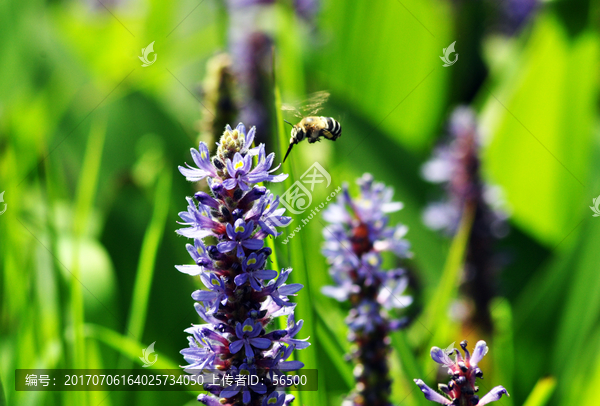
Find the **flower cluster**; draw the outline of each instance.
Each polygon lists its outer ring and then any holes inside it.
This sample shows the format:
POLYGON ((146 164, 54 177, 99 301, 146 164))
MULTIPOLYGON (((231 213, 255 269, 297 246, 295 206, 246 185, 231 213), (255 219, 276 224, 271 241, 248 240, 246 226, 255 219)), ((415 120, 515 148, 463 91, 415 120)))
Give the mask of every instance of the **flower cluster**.
POLYGON ((476 378, 482 378, 483 374, 478 364, 487 352, 488 348, 485 341, 479 341, 476 345, 472 356, 467 349, 467 342, 463 341, 459 344, 464 352, 464 358, 458 349, 453 349, 452 353, 448 354, 443 350, 437 347, 431 348, 431 356, 434 361, 448 369, 448 374, 452 376, 448 385, 442 384, 438 385, 439 390, 444 393, 447 397, 444 396, 427 386, 422 380, 418 379, 414 380, 424 394, 427 400, 439 403, 443 405, 483 406, 489 403, 499 400, 503 394, 509 395, 506 389, 501 386, 496 386, 483 397, 480 399, 476 394, 479 389, 475 384, 476 378), (455 359, 451 360, 450 355, 455 354, 455 359))
POLYGON ((355 344, 352 356, 357 365, 355 369, 356 391, 348 399, 348 404, 374 406, 389 405, 390 380, 387 362, 389 351, 389 333, 406 325, 407 318, 397 319, 393 317, 392 311, 411 305, 412 298, 403 294, 408 284, 408 277, 402 269, 383 271, 382 266, 382 252, 390 251, 400 258, 408 257, 409 244, 403 237, 408 231, 405 225, 388 226, 389 220, 387 214, 401 209, 403 204, 391 201, 393 190, 380 183, 374 183, 372 175, 366 174, 358 180, 360 195, 356 198, 351 198, 346 184, 335 203, 330 205, 324 213, 324 219, 331 224, 324 228, 325 243, 323 251, 330 265, 330 273, 337 286, 323 287, 323 293, 340 301, 349 301, 352 307, 346 322, 350 326, 349 340, 355 344))
POLYGON ((491 329, 491 320, 488 310, 490 300, 495 294, 495 275, 498 270, 494 250, 495 241, 507 234, 507 214, 500 208, 504 206, 500 188, 489 185, 482 181, 480 171, 479 147, 480 135, 475 114, 470 108, 460 107, 453 112, 449 126, 449 142, 438 147, 432 159, 425 164, 422 169, 423 175, 426 180, 444 185, 446 196, 444 200, 429 205, 425 210, 423 219, 426 225, 433 229, 445 231, 450 236, 456 232, 463 217, 467 212, 472 214, 473 220, 465 267, 465 291, 473 300, 475 308, 473 318, 477 324, 489 330, 491 329))
POLYGON ((180 213, 183 227, 176 232, 194 241, 186 246, 195 264, 175 267, 181 272, 192 275, 198 275, 206 288, 192 293, 197 313, 207 324, 196 325, 185 330, 189 335, 189 347, 181 351, 187 363, 186 371, 193 373, 211 372, 233 376, 244 375, 257 375, 260 379, 259 384, 245 385, 205 384, 204 388, 213 395, 200 394, 198 400, 209 406, 222 405, 280 406, 290 404, 295 397, 278 391, 271 379, 273 373, 286 370, 291 371, 304 367, 301 362, 287 360, 295 349, 302 349, 309 346, 308 341, 295 338, 302 326, 303 320, 296 322, 294 315, 294 304, 289 299, 303 287, 299 284, 285 284, 292 269, 277 271, 266 269, 272 249, 264 246, 264 239, 268 236, 278 237, 277 227, 289 225, 291 218, 283 216, 285 209, 278 208, 279 198, 257 183, 282 181, 288 176, 271 174, 278 168, 271 169, 275 154, 266 155, 264 144, 252 148, 255 132, 254 126, 248 133, 241 123, 233 131, 228 125, 218 145, 217 154, 211 159, 207 145, 201 142, 198 150, 192 148, 191 153, 196 166, 178 167, 188 181, 196 182, 206 178, 211 193, 197 192, 193 198, 187 198, 188 210, 180 213), (280 330, 269 328, 272 320, 279 316, 287 316, 287 328, 280 330))

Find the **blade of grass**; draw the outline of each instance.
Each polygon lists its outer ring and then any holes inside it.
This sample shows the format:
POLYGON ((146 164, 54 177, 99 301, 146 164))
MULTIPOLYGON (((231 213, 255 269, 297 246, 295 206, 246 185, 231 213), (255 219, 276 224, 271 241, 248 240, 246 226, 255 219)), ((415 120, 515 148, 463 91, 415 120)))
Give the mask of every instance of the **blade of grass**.
MULTIPOLYGON (((493 377, 494 381, 501 382, 507 388, 512 388, 514 384, 513 375, 514 377, 514 364, 513 331, 512 327, 513 323, 512 311, 509 302, 503 298, 495 298, 490 305, 490 309, 492 309, 492 317, 494 325, 494 331, 493 338, 494 350, 492 354, 493 358, 493 368, 494 366, 493 377)), ((512 406, 513 402, 512 398, 507 398, 503 400, 504 406, 512 406)))
POLYGON ((150 223, 144 235, 132 298, 131 309, 127 327, 127 332, 133 337, 141 340, 146 320, 148 304, 156 260, 157 252, 163 235, 170 202, 172 175, 170 171, 165 171, 158 179, 155 191, 154 202, 154 208, 150 223))
POLYGON ((74 368, 83 368, 85 360, 85 345, 83 337, 84 309, 83 296, 81 282, 81 271, 79 265, 79 241, 85 230, 93 204, 95 196, 106 131, 106 122, 103 118, 93 121, 87 144, 80 176, 78 182, 73 221, 73 237, 74 242, 73 257, 70 270, 73 276, 71 280, 71 306, 74 337, 74 368))
MULTIPOLYGON (((73 221, 73 254, 70 271, 72 275, 70 286, 71 296, 71 312, 73 331, 73 368, 85 368, 86 358, 84 331, 84 304, 81 271, 79 261, 79 251, 80 241, 86 229, 95 198, 106 132, 106 118, 100 118, 92 122, 80 175, 78 182, 73 221)), ((88 396, 85 392, 79 392, 73 395, 79 404, 86 404, 88 396)))
POLYGON ((444 268, 440 281, 432 297, 434 298, 426 309, 425 313, 425 327, 433 333, 430 339, 430 347, 434 345, 444 345, 447 338, 445 333, 448 323, 446 322, 447 314, 452 298, 456 296, 462 271, 471 228, 474 215, 474 210, 466 207, 459 229, 452 242, 444 268))
POLYGON ((555 377, 547 377, 539 379, 534 388, 523 405, 524 406, 542 406, 546 405, 550 398, 553 393, 557 383, 555 377))
POLYGON ((5 406, 7 405, 2 382, 2 378, 0 375, 0 406, 5 406))

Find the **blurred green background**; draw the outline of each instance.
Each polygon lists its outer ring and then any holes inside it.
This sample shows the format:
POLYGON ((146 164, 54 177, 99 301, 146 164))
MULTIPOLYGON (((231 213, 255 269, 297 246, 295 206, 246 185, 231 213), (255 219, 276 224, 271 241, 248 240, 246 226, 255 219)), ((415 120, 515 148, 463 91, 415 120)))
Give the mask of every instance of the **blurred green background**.
MULTIPOLYGON (((333 95, 324 113, 340 119, 345 133, 338 142, 296 146, 284 168, 295 180, 316 160, 331 173, 334 187, 368 172, 396 189, 395 198, 405 203, 405 209, 391 217, 408 225, 423 311, 412 327, 393 336, 393 403, 410 406, 428 404, 411 379, 418 378, 435 385, 435 364, 427 357, 431 345, 445 347, 454 341, 486 339, 491 349, 483 365, 482 393, 501 383, 512 396, 499 402, 504 405, 595 405, 600 379, 600 285, 599 268, 600 222, 588 207, 600 192, 599 80, 600 68, 600 0, 544 1, 515 30, 508 22, 509 10, 525 1, 367 0, 324 0, 313 21, 297 17, 291 2, 279 1, 260 15, 259 25, 274 38, 278 87, 284 101, 300 99, 310 92, 326 89, 333 95), (501 275, 500 295, 492 306, 496 329, 490 336, 468 331, 448 314, 457 290, 462 242, 430 232, 421 222, 421 212, 438 190, 421 179, 420 168, 445 130, 449 113, 457 104, 471 104, 480 116, 483 135, 483 172, 487 180, 503 187, 511 217, 511 233, 501 244, 511 258, 501 275), (455 65, 443 68, 439 55, 454 40, 459 59, 455 65)), ((14 392, 15 368, 139 368, 143 348, 156 341, 157 367, 176 367, 184 362, 178 352, 188 344, 183 329, 198 321, 190 295, 200 281, 176 271, 173 265, 189 263, 184 240, 175 235, 177 216, 194 190, 177 171, 198 141, 198 121, 206 111, 200 106, 207 59, 228 47, 228 25, 237 23, 217 0, 143 1, 0 1, 0 187, 7 210, 0 218, 0 376, 4 395, 0 405, 152 405, 196 403, 194 392, 14 392), (153 41, 157 62, 141 68, 141 49, 153 41)), ((313 221, 287 244, 275 240, 280 267, 294 267, 294 279, 306 285, 298 297, 298 317, 306 320, 302 336, 310 335, 312 345, 299 355, 308 368, 319 369, 319 391, 299 393, 298 405, 336 405, 352 385, 351 365, 343 359, 348 348, 343 307, 320 294, 320 287, 331 282, 321 252, 321 222, 313 221)), ((287 147, 269 131, 263 132, 268 149, 280 153, 287 147)), ((329 190, 316 188, 312 199, 320 203, 329 190)), ((285 185, 273 185, 273 190, 282 194, 285 185)))

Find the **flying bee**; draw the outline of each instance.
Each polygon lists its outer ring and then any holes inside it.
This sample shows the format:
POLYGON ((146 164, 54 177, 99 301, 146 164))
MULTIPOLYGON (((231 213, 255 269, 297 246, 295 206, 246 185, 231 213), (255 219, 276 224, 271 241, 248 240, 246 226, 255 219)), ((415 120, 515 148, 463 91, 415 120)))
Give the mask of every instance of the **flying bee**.
POLYGON ((292 111, 295 116, 301 119, 299 123, 295 125, 285 120, 285 122, 292 126, 290 142, 289 146, 283 161, 285 162, 294 145, 302 141, 306 138, 310 144, 320 141, 321 136, 333 141, 341 136, 342 129, 340 123, 336 120, 330 117, 318 116, 316 115, 322 108, 323 103, 330 97, 328 92, 321 91, 313 94, 300 108, 286 104, 282 104, 282 110, 287 111, 292 111))

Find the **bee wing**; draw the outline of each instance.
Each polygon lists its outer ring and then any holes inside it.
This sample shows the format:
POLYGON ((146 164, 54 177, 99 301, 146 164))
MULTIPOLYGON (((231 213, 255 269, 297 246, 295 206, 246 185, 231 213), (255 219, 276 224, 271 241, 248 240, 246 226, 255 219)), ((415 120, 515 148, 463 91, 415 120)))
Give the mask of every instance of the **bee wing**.
POLYGON ((293 112, 294 116, 298 117, 299 118, 303 118, 303 114, 302 113, 298 108, 291 104, 282 104, 281 109, 284 111, 289 111, 293 112))
POLYGON ((317 114, 323 108, 322 105, 329 99, 330 93, 326 91, 320 91, 311 94, 308 98, 302 105, 300 109, 304 116, 312 116, 317 114))

